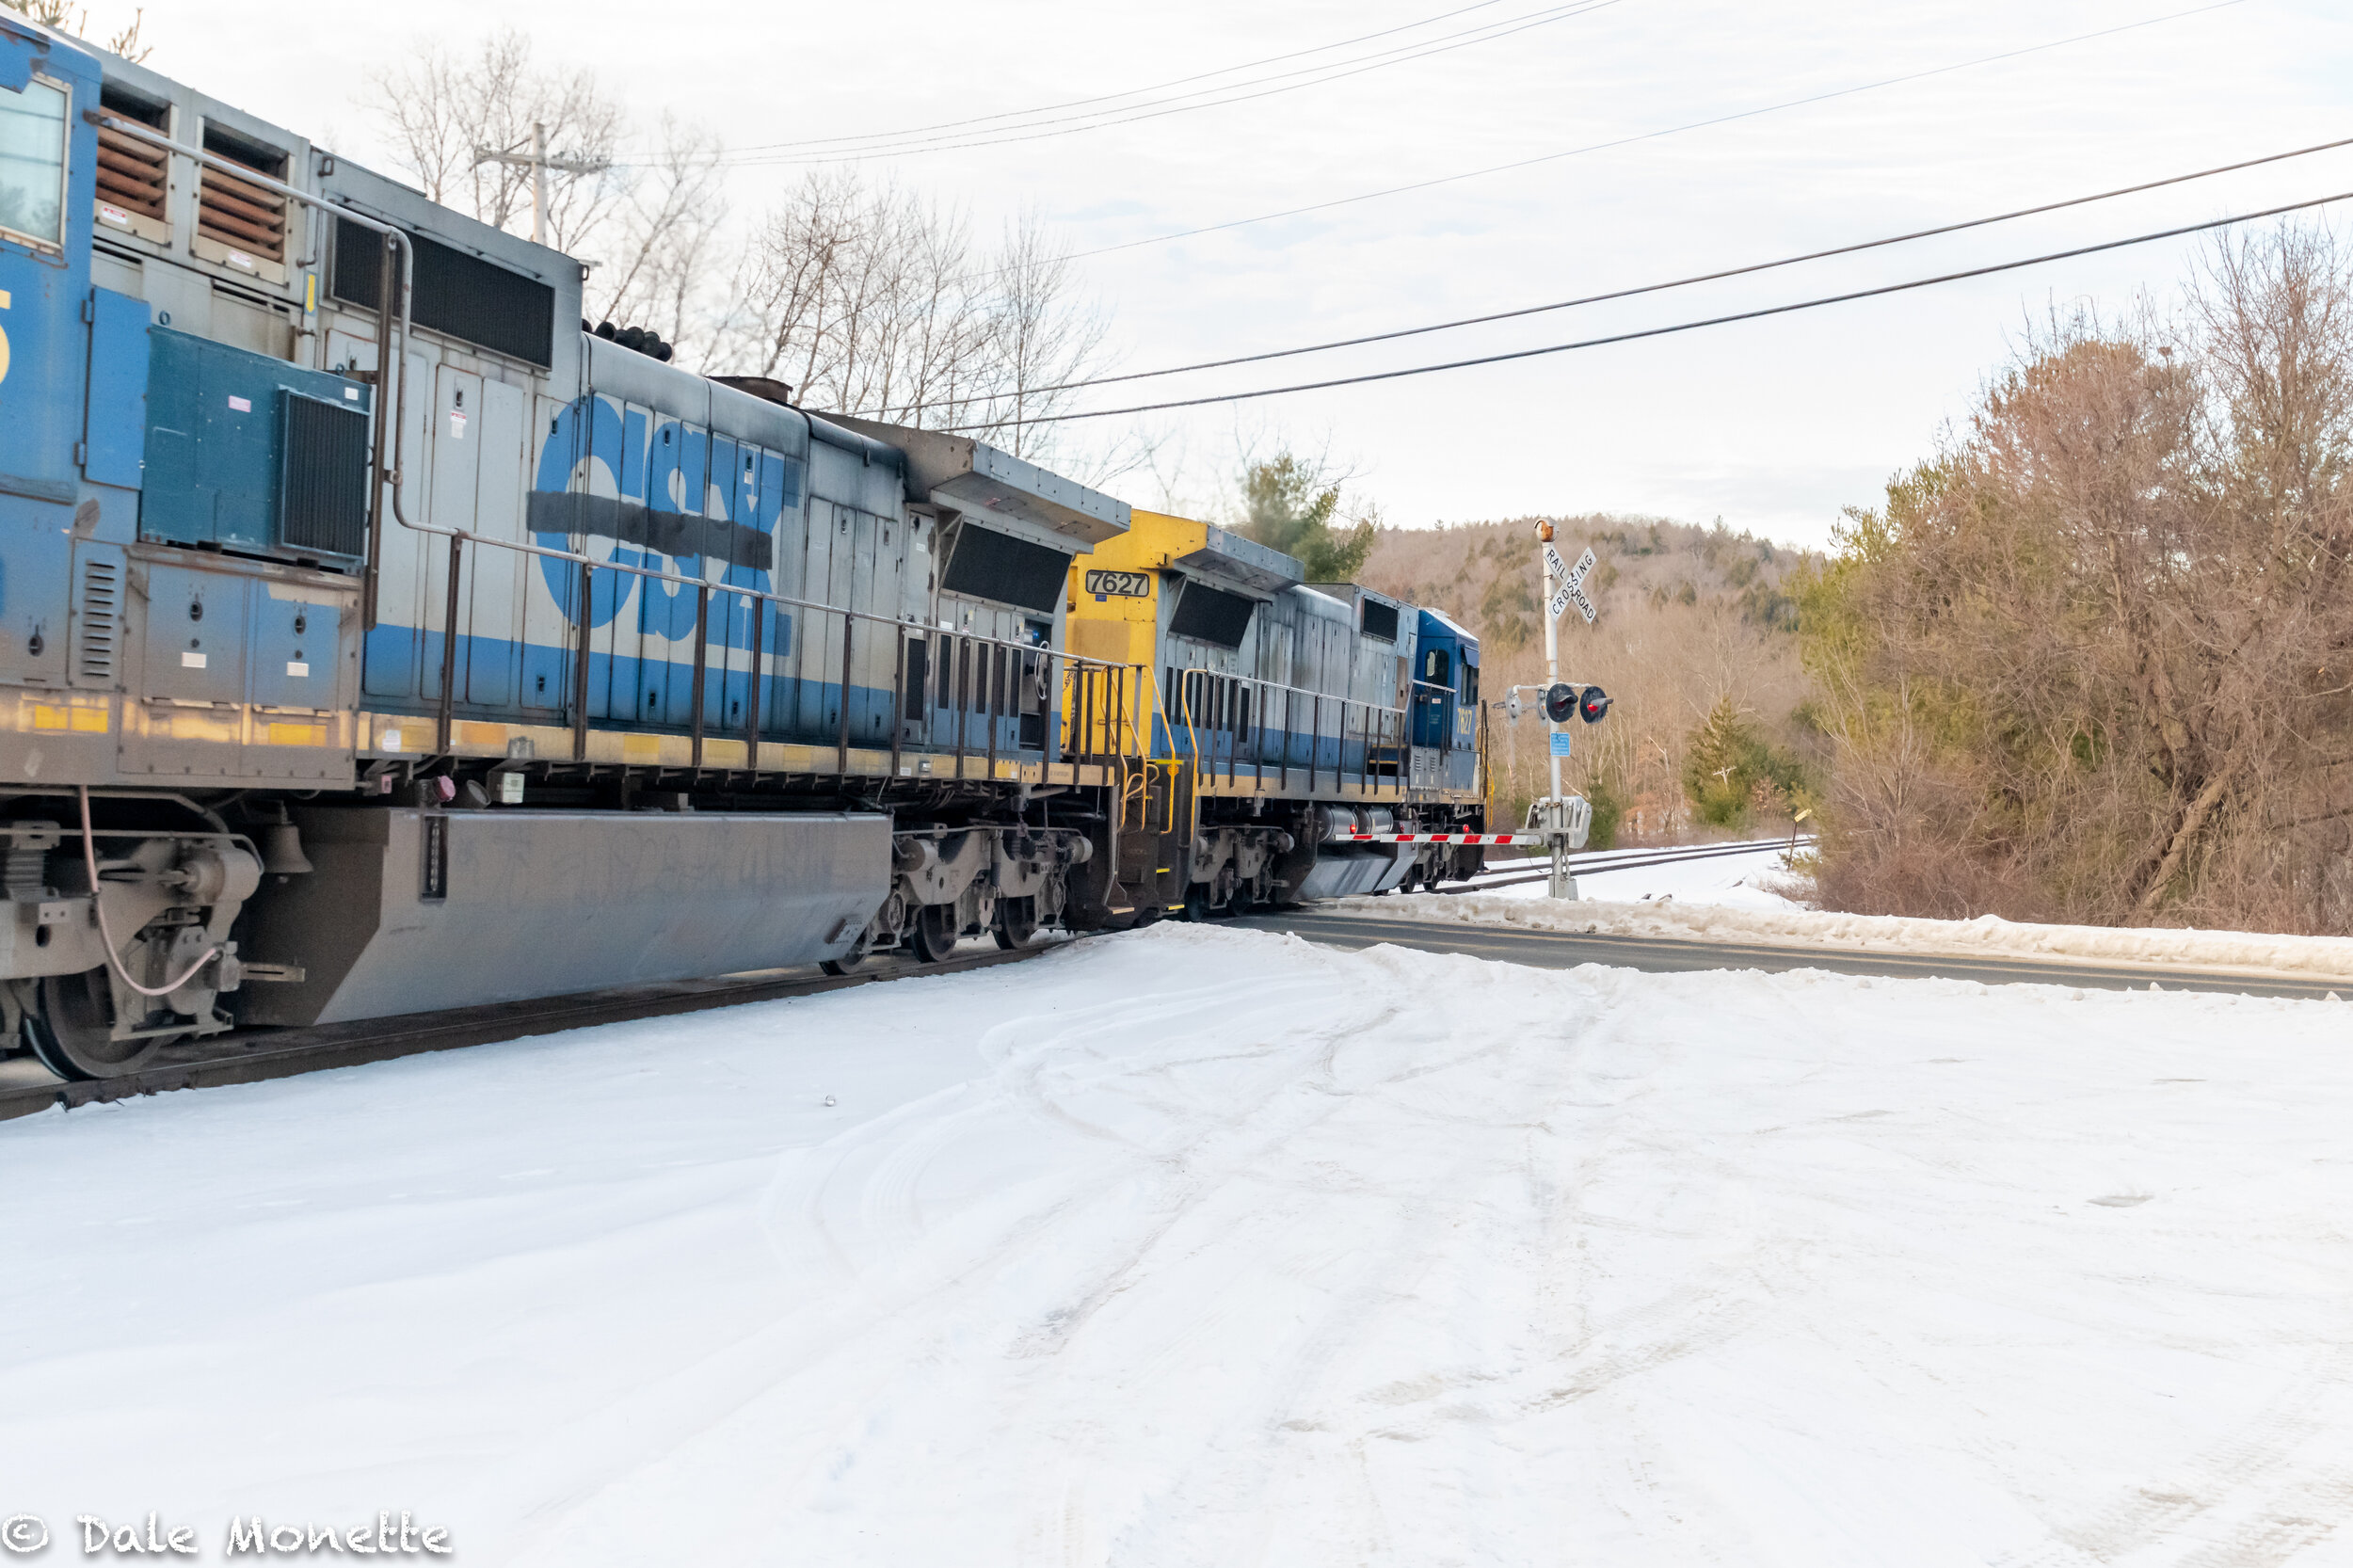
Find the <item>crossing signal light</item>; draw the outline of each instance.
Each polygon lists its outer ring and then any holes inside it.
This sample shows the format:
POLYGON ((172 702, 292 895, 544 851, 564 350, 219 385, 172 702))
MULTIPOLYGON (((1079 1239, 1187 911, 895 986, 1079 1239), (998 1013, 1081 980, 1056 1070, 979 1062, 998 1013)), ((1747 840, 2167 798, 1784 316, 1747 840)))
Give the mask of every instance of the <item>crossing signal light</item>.
POLYGON ((1589 725, 1600 722, 1608 712, 1611 700, 1601 687, 1594 685, 1585 688, 1577 703, 1578 715, 1589 725))
POLYGON ((1567 722, 1577 708, 1577 690, 1566 683, 1554 683, 1545 690, 1543 701, 1546 720, 1555 724, 1567 722))

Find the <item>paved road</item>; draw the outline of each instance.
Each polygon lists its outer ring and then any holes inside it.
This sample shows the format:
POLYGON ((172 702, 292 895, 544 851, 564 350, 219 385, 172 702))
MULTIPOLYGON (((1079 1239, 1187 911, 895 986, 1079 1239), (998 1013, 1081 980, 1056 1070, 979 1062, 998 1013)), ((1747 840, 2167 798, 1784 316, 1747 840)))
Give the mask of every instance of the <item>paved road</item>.
POLYGON ((1545 932, 1506 927, 1447 924, 1299 910, 1243 918, 1236 925, 1288 932, 1320 944, 1356 949, 1383 943, 1544 968, 1565 968, 1587 963, 1627 967, 1654 973, 1743 968, 1776 972, 1808 968, 1846 974, 1907 978, 1946 977, 1993 984, 2046 984, 2083 987, 2144 990, 2154 981, 2165 990, 2191 990, 2286 998, 2319 999, 2331 992, 2353 998, 2353 984, 2342 980, 2305 980, 2231 971, 1999 957, 1947 957, 1790 946, 1545 932))

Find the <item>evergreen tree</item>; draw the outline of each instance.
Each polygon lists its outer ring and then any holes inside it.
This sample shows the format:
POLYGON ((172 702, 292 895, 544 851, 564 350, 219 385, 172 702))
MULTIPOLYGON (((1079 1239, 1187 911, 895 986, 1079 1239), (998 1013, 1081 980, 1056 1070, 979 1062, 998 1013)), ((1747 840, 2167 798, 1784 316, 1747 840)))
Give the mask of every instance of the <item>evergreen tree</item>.
POLYGON ((1308 582, 1349 582, 1358 573, 1374 540, 1375 523, 1368 518, 1342 533, 1332 527, 1341 495, 1338 485, 1322 486, 1321 467, 1301 460, 1286 449, 1272 458, 1252 464, 1242 475, 1244 520, 1238 531, 1250 539, 1292 555, 1302 562, 1308 582))

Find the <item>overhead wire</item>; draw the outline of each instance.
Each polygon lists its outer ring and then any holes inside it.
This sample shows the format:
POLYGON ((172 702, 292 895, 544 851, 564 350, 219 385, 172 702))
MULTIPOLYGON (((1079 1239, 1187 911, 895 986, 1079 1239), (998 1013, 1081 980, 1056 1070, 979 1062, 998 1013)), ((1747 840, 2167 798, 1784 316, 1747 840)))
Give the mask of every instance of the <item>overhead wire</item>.
POLYGON ((1564 343, 1305 383, 1123 408, 1028 416, 946 427, 954 433, 1128 415, 1228 403, 1403 378, 1660 337, 1896 294, 2206 232, 2352 200, 2353 190, 2217 219, 1898 282, 1695 320, 1564 343))
POLYGON ((1344 61, 1180 97, 1206 97, 1211 91, 1228 94, 1197 104, 1167 100, 1094 115, 1067 117, 1090 122, 1073 125, 1047 120, 1035 123, 1048 129, 1015 126, 964 139, 928 137, 903 144, 772 157, 721 156, 720 163, 731 168, 822 165, 999 146, 1058 137, 1248 102, 1331 83, 1486 42, 1621 4, 1625 0, 1577 0, 1480 28, 1427 43, 1404 46, 1361 61, 1344 61), (1240 89, 1308 73, 1314 78, 1247 92, 1240 89))
POLYGON ((1016 120, 1135 97, 1342 48, 1428 26, 1501 4, 1505 0, 1478 0, 1474 3, 1403 24, 1354 37, 1115 93, 914 127, 830 137, 804 138, 766 144, 756 144, 733 150, 738 152, 782 151, 802 147, 904 137, 1008 120, 1016 120))
POLYGON ((2215 0, 2211 4, 1941 66, 1557 152, 1285 209, 1068 253, 1067 260, 1080 260, 1312 214, 1628 146, 1905 84, 2105 38, 2238 6, 2247 0, 2215 0))
MULTIPOLYGON (((2305 147, 1978 217, 1766 261, 1561 300, 1330 341, 1150 370, 1103 375, 1031 389, 1042 393, 1168 376, 1363 345, 1623 299, 1903 244, 2106 200, 2351 146, 2353 136, 2305 147)), ((962 399, 905 406, 902 413, 950 406, 962 399)))

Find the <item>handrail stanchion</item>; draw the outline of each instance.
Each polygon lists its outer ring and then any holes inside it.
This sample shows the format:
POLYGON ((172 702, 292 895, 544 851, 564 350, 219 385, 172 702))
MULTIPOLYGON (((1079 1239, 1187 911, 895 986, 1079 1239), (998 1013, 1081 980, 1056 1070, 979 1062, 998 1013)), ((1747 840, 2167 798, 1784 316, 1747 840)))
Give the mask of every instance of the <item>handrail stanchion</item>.
POLYGON ((1283 727, 1281 731, 1282 750, 1280 769, 1280 788, 1287 792, 1289 787, 1290 726, 1291 720, 1290 704, 1294 696, 1291 687, 1285 685, 1283 702, 1284 709, 1283 727))
POLYGON ((466 534, 455 532, 449 537, 449 601, 442 611, 442 697, 440 701, 440 741, 433 747, 437 751, 449 751, 449 734, 454 727, 454 711, 456 707, 456 593, 458 574, 466 562, 466 534))
POLYGON ((1310 748, 1308 791, 1312 794, 1318 786, 1320 772, 1321 720, 1322 694, 1317 693, 1314 699, 1312 719, 1313 730, 1310 748))
POLYGON ((437 750, 444 755, 452 749, 457 632, 463 545, 466 536, 462 531, 451 533, 450 540, 438 726, 437 750))
POLYGON ((893 679, 889 702, 890 728, 889 778, 894 780, 900 776, 903 740, 905 727, 904 711, 906 688, 906 636, 902 627, 897 633, 893 679))
POLYGON ((955 690, 956 699, 953 716, 956 743, 956 776, 960 781, 966 776, 968 747, 968 719, 970 689, 970 647, 968 637, 952 633, 951 641, 954 646, 955 690))
POLYGON ((744 733, 747 767, 758 770, 764 675, 763 641, 765 622, 771 613, 768 601, 747 596, 745 601, 752 619, 744 733))
POLYGON ((703 760, 705 723, 704 707, 708 663, 708 624, 709 592, 707 585, 698 584, 696 589, 695 644, 691 687, 692 717, 690 732, 690 765, 699 771, 703 760))
POLYGON ((1237 763, 1241 746, 1241 708, 1239 678, 1227 677, 1224 679, 1225 694, 1224 726, 1226 738, 1226 781, 1229 788, 1235 783, 1237 763))
POLYGON ((587 713, 588 683, 591 659, 593 566, 584 561, 579 568, 578 643, 575 657, 572 698, 573 717, 573 760, 578 762, 586 760, 588 717, 587 713))
POLYGON ((1262 681, 1256 681, 1256 712, 1257 727, 1253 755, 1254 777, 1254 792, 1263 791, 1263 770, 1266 732, 1266 690, 1262 681))
POLYGON ((849 747, 855 616, 845 609, 843 615, 842 668, 840 683, 838 743, 838 776, 846 779, 849 747))
POLYGON ((998 730, 1000 689, 1003 674, 1002 649, 993 641, 983 645, 983 654, 987 665, 984 698, 986 735, 985 777, 992 782, 996 779, 999 745, 998 730))

